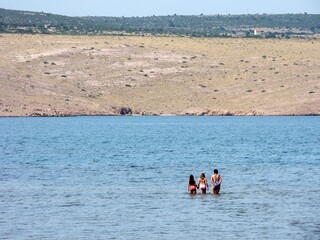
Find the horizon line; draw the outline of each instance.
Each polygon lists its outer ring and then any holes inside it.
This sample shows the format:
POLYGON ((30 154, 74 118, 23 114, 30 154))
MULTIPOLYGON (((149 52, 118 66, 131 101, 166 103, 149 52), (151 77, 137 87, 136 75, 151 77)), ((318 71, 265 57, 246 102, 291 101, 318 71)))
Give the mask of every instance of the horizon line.
POLYGON ((306 12, 292 13, 240 13, 232 14, 234 13, 218 14, 220 13, 212 14, 202 14, 204 13, 196 14, 177 14, 157 15, 153 14, 151 15, 131 16, 124 16, 93 15, 67 15, 58 13, 54 13, 41 11, 28 10, 12 9, 4 8, 0 7, 0 9, 4 10, 13 11, 27 12, 34 13, 38 13, 56 15, 74 18, 80 17, 78 18, 89 17, 100 17, 121 18, 136 18, 153 17, 157 17, 178 16, 201 16, 205 17, 212 16, 236 16, 257 15, 271 15, 269 16, 276 15, 320 15, 320 13, 310 13, 306 12))

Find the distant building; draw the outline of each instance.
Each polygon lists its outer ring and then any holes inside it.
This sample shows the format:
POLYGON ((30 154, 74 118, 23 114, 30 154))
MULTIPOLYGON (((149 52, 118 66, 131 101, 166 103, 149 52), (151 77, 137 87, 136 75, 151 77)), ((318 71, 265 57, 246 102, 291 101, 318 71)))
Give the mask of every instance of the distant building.
POLYGON ((261 35, 262 32, 264 32, 260 29, 254 29, 254 33, 253 31, 254 36, 261 35))

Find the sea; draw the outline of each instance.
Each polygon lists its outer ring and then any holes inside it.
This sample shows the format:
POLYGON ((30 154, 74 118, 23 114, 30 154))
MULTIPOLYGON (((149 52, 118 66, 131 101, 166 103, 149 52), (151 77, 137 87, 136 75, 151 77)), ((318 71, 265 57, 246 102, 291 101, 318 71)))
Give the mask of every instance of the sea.
POLYGON ((0 239, 146 239, 320 239, 320 116, 259 117, 230 116, 212 117, 177 117, 141 116, 107 117, 34 118, 0 118, 0 239), (207 194, 189 195, 187 185, 191 173, 197 180, 203 172, 209 181, 214 169, 218 169, 222 179, 220 195, 211 194, 211 183, 207 194))

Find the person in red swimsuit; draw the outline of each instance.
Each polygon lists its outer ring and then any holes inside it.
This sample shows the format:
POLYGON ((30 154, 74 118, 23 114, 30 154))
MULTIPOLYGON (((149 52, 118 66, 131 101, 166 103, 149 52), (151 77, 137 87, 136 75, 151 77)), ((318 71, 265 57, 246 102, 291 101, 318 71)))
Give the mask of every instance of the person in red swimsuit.
POLYGON ((188 183, 188 190, 190 193, 191 194, 196 194, 196 191, 197 187, 196 182, 193 175, 190 175, 188 183))

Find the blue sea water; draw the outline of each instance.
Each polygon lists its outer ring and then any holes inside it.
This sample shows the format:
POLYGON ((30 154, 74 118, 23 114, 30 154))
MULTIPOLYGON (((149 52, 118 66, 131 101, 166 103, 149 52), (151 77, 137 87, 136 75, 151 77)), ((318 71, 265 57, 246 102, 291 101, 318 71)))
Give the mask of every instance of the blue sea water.
POLYGON ((72 117, 68 118, 0 118, 0 239, 193 239, 320 239, 320 117, 72 117), (190 173, 198 179, 203 171, 209 179, 214 168, 218 168, 223 180, 220 195, 207 194, 191 196, 186 189, 190 173))

